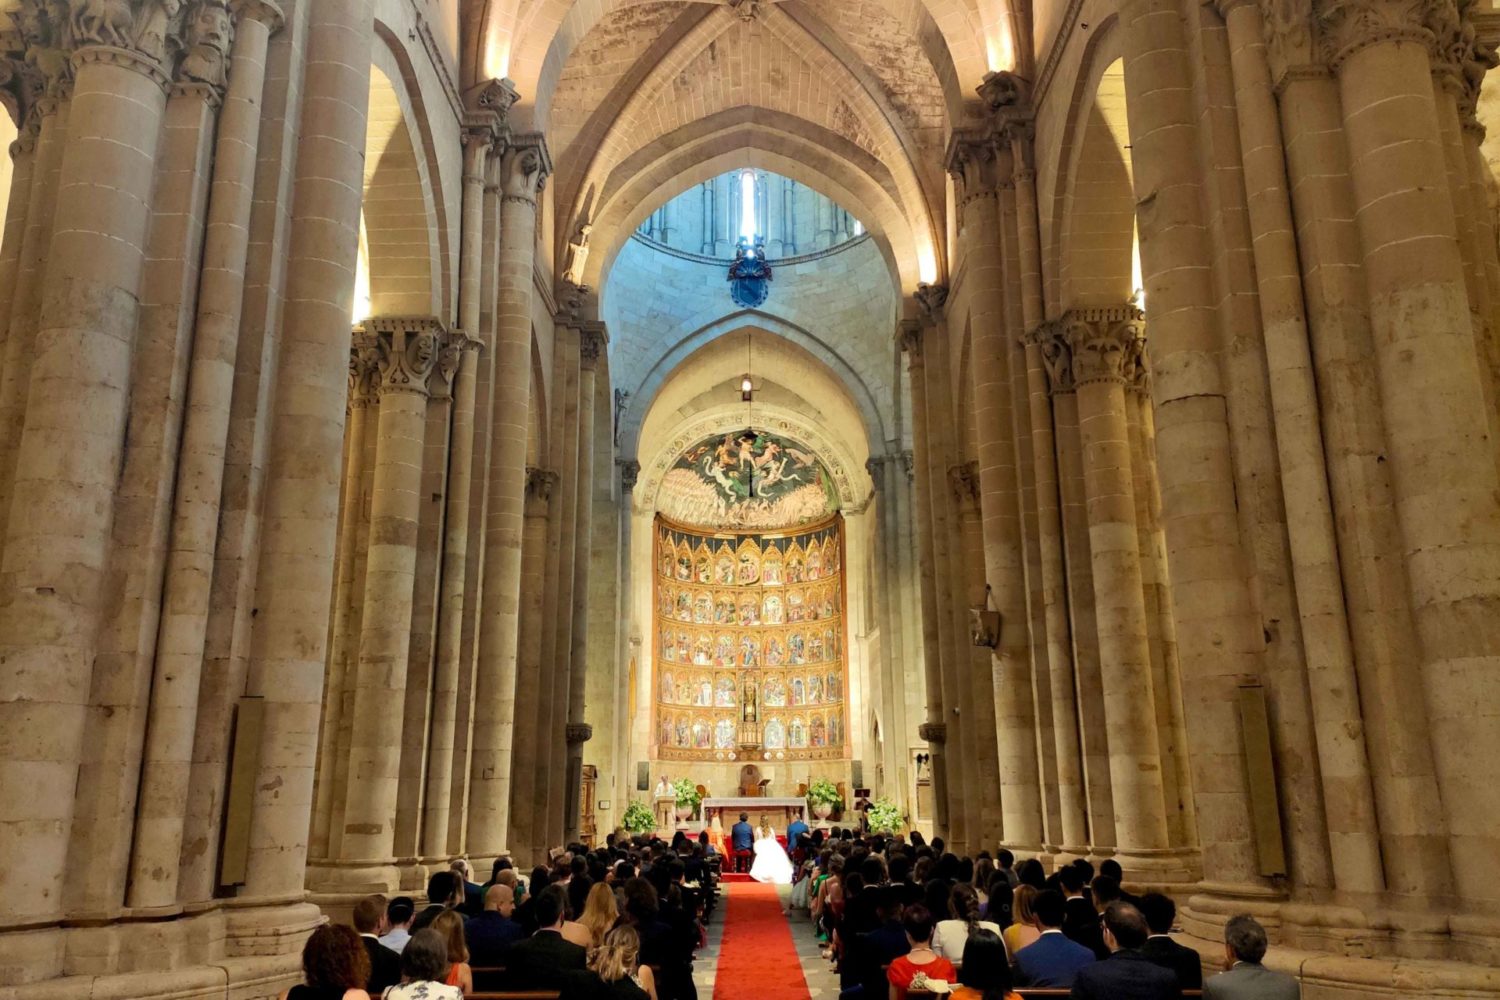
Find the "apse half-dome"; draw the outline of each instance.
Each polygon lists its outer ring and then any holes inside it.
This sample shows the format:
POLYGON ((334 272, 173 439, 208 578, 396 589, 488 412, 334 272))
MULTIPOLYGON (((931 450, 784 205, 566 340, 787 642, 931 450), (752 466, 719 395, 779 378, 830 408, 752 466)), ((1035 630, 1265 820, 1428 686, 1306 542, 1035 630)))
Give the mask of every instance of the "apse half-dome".
POLYGON ((707 437, 684 451, 665 474, 658 497, 658 511, 678 524, 715 529, 777 530, 819 521, 840 507, 834 479, 812 449, 798 441, 756 428, 707 437))

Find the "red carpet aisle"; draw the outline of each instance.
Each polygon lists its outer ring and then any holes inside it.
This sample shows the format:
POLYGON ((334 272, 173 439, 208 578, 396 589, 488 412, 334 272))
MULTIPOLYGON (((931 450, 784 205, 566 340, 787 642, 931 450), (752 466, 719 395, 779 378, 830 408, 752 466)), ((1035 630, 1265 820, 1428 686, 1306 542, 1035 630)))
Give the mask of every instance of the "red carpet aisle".
POLYGON ((810 996, 788 922, 782 914, 782 904, 775 886, 751 882, 733 884, 729 889, 725 907, 723 935, 714 983, 713 1000, 807 1000, 810 996))

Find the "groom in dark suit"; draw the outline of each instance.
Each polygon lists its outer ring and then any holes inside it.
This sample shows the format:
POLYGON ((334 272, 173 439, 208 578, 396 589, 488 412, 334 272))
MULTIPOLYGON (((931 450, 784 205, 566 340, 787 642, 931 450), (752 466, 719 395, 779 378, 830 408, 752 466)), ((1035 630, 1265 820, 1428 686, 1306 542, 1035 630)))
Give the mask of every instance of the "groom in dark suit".
POLYGON ((731 844, 735 862, 735 871, 742 871, 749 855, 753 855, 754 835, 754 828, 747 822, 748 814, 743 812, 739 814, 739 821, 731 828, 731 844))

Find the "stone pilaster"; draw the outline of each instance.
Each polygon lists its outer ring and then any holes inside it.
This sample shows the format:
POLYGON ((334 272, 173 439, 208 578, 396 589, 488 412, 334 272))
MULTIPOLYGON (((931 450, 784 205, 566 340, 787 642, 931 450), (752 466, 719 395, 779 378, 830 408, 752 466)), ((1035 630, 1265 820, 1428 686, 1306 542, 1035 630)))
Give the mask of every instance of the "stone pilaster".
MULTIPOLYGON (((558 481, 557 472, 528 467, 527 474, 522 570, 522 595, 516 699, 517 704, 528 707, 517 715, 515 722, 516 745, 539 747, 543 728, 538 710, 541 686, 544 682, 543 637, 545 629, 545 575, 550 502, 558 481)), ((545 857, 545 848, 540 842, 545 835, 545 822, 536 799, 538 788, 538 768, 534 760, 525 760, 516 765, 511 787, 512 847, 522 857, 540 859, 545 857)))

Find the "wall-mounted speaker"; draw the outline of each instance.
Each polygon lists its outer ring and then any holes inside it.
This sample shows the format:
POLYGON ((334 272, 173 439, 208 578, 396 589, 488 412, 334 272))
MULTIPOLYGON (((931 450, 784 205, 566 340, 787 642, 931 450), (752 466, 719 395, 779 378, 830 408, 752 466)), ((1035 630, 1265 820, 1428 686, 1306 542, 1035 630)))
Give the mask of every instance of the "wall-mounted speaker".
POLYGON ((637 769, 636 790, 644 792, 651 790, 650 775, 650 764, 646 761, 641 761, 637 763, 637 769))
POLYGON ((865 783, 863 779, 863 765, 862 760, 853 760, 851 763, 851 779, 853 787, 858 788, 863 787, 865 783))

